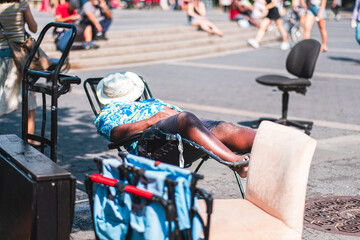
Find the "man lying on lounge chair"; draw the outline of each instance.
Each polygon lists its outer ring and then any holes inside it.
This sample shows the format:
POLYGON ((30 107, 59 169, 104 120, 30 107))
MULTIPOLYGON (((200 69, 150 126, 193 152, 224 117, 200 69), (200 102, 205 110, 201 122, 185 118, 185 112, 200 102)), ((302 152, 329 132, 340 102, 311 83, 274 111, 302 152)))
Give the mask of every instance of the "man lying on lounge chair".
MULTIPOLYGON (((192 113, 183 111, 177 107, 157 99, 139 100, 144 90, 144 85, 139 76, 131 72, 109 74, 100 81, 97 88, 97 95, 100 101, 104 106, 96 117, 94 121, 99 133, 104 136, 109 140, 113 142, 149 128, 156 128, 166 133, 176 134, 178 133, 183 137, 195 142, 224 160, 230 162, 249 160, 232 152, 232 151, 242 154, 250 152, 256 132, 251 129, 237 126, 233 124, 222 121, 215 121, 204 119, 199 119, 192 113)), ((245 166, 234 169, 242 177, 246 177, 248 166, 245 166)))

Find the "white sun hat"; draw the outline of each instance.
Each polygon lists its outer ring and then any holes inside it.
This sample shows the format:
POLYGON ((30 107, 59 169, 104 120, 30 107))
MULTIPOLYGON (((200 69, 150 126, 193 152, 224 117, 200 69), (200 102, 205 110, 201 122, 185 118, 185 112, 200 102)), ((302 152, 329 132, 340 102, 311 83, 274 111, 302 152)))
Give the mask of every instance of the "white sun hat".
POLYGON ((141 78, 137 74, 130 72, 122 72, 118 73, 112 73, 106 76, 98 83, 97 90, 97 94, 99 101, 103 104, 107 104, 116 101, 134 101, 138 99, 142 94, 144 90, 144 84, 141 78))

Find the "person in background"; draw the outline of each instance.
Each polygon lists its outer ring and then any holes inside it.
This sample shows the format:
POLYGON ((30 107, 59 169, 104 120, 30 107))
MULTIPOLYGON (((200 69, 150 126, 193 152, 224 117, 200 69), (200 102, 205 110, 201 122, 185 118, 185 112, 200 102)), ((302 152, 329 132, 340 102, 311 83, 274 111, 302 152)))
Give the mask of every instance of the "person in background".
MULTIPOLYGON (((16 66, 8 44, 7 40, 0 31, 0 116, 10 113, 18 109, 20 97, 20 89, 22 77, 22 72, 18 70, 16 66)), ((29 30, 34 33, 37 33, 38 26, 31 12, 28 0, 0 0, 0 22, 5 33, 9 40, 16 41, 24 41, 25 22, 27 25, 29 30)), ((29 112, 28 113, 28 134, 34 134, 35 128, 36 98, 35 93, 31 91, 28 95, 29 112)), ((36 147, 40 147, 40 143, 29 139, 29 143, 36 147)))
POLYGON ((239 21, 240 21, 244 20, 249 22, 250 24, 256 26, 254 27, 258 27, 261 25, 256 20, 252 18, 252 11, 253 7, 249 1, 247 0, 233 0, 230 6, 229 16, 231 21, 237 21, 239 24, 240 25, 239 21))
POLYGON ((352 19, 351 21, 351 25, 354 29, 355 27, 355 36, 356 40, 359 44, 360 46, 360 0, 356 0, 355 5, 353 11, 352 19))
POLYGON ((199 0, 189 0, 187 6, 187 10, 188 20, 190 25, 196 26, 205 31, 211 34, 215 34, 221 37, 223 36, 223 33, 212 23, 205 17, 206 15, 206 11, 204 3, 199 0))
POLYGON ((339 21, 341 18, 341 16, 339 12, 339 8, 340 8, 342 4, 342 0, 333 0, 332 4, 331 5, 331 9, 334 14, 335 20, 339 21))
POLYGON ((115 8, 122 9, 127 8, 127 5, 125 1, 115 0, 111 0, 110 4, 111 8, 115 8))
POLYGON ((42 5, 40 9, 38 10, 41 12, 49 13, 51 10, 50 1, 48 0, 42 0, 42 5))
MULTIPOLYGON (((327 52, 327 41, 326 20, 326 9, 325 11, 326 4, 326 0, 310 0, 308 5, 307 6, 307 13, 305 18, 304 35, 304 39, 310 39, 311 35, 311 30, 315 22, 316 21, 318 25, 322 39, 322 42, 320 51, 323 52, 327 52)), ((303 1, 305 0, 300 0, 303 1)), ((303 4, 304 6, 304 1, 303 4)))
POLYGON ((292 0, 292 4, 294 12, 297 14, 299 18, 300 24, 299 30, 302 32, 304 31, 305 20, 306 12, 306 8, 307 8, 305 4, 300 0, 292 0))
MULTIPOLYGON (((76 23, 79 22, 79 21, 81 17, 78 13, 74 4, 73 0, 61 0, 60 4, 59 4, 55 10, 55 22, 68 23, 73 23, 78 28, 77 35, 81 37, 79 38, 84 40, 83 44, 83 48, 86 49, 96 49, 100 47, 92 41, 92 30, 91 25, 80 25, 76 23)), ((78 41, 76 40, 80 37, 76 37, 75 41, 78 41)))
POLYGON ((266 7, 268 10, 268 12, 266 16, 262 22, 258 31, 255 39, 248 39, 248 44, 254 48, 258 48, 260 47, 260 43, 267 29, 272 21, 274 21, 280 33, 282 38, 282 42, 279 48, 283 50, 287 50, 291 47, 290 46, 287 39, 287 34, 283 27, 282 20, 280 16, 279 11, 276 5, 277 0, 266 0, 266 7))
POLYGON ((81 20, 81 24, 84 25, 90 25, 92 28, 92 32, 93 40, 107 40, 106 36, 106 32, 107 32, 112 22, 112 14, 105 0, 90 0, 84 4, 82 8, 82 12, 81 15, 83 19, 81 20))
POLYGON ((231 0, 220 0, 219 3, 219 4, 223 9, 223 10, 225 13, 229 11, 228 10, 232 2, 231 0))

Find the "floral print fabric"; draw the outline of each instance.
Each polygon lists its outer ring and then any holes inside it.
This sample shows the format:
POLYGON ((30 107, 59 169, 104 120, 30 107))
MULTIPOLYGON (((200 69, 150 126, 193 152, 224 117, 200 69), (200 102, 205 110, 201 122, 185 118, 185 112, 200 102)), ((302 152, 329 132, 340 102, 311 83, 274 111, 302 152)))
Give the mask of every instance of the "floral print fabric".
POLYGON ((110 140, 110 134, 112 129, 122 124, 132 123, 149 118, 161 111, 164 111, 164 106, 167 106, 182 113, 182 111, 180 108, 157 99, 152 98, 146 100, 131 102, 115 102, 108 104, 104 106, 96 117, 93 123, 97 126, 98 133, 110 140))

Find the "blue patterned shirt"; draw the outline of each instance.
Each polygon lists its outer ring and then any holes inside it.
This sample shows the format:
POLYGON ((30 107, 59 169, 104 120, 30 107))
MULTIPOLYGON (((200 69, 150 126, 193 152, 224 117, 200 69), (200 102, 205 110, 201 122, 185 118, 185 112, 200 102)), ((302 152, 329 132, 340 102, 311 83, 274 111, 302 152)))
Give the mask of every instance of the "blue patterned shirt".
MULTIPOLYGON (((93 123, 97 126, 98 133, 110 140, 110 134, 112 129, 122 124, 132 123, 149 118, 161 111, 164 111, 164 106, 167 106, 182 113, 182 111, 180 108, 157 99, 152 98, 147 100, 126 102, 115 102, 108 104, 104 106, 96 117, 93 123)), ((134 149, 137 145, 132 145, 131 148, 134 149)), ((130 149, 127 150, 131 151, 130 149)))

